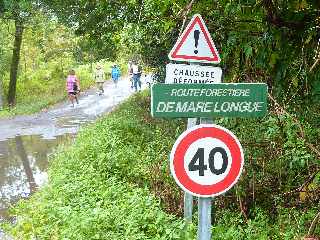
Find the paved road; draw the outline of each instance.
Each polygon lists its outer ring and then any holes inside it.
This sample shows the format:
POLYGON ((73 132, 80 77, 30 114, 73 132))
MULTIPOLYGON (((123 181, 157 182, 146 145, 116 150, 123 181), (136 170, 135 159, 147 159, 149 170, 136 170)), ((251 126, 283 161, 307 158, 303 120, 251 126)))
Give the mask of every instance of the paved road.
MULTIPOLYGON (((45 139, 49 139, 68 133, 76 133, 82 123, 91 122, 103 113, 108 112, 114 108, 117 104, 125 99, 135 92, 130 88, 128 79, 121 79, 116 88, 112 82, 106 83, 104 87, 105 91, 104 95, 100 96, 97 94, 95 89, 91 89, 82 94, 79 100, 79 104, 72 108, 68 101, 56 105, 48 110, 29 116, 19 116, 12 119, 0 120, 0 142, 10 138, 13 138, 18 135, 40 135, 45 139)), ((149 77, 143 77, 142 79, 143 83, 149 77)), ((145 87, 146 83, 142 85, 145 87)))

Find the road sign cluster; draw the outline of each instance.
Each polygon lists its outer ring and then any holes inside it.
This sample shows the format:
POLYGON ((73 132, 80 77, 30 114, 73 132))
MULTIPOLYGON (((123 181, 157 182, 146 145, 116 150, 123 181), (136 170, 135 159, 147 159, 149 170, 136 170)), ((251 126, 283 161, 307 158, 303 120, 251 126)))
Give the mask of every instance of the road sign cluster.
MULTIPOLYGON (((263 83, 221 83, 222 77, 222 68, 216 67, 191 64, 179 64, 169 63, 166 67, 166 73, 165 84, 156 84, 152 86, 151 95, 151 114, 155 117, 175 118, 180 117, 263 117, 267 112, 267 85, 263 83)), ((239 142, 231 132, 224 128, 213 125, 211 126, 203 126, 188 130, 180 136, 172 150, 171 159, 171 172, 179 186, 185 190, 197 196, 215 196, 229 189, 235 182, 240 174, 243 162, 242 150, 239 142), (232 172, 235 167, 237 174, 232 172), (230 178, 230 171, 234 174, 230 178), (190 189, 185 185, 191 185, 190 189), (220 164, 220 168, 215 167, 220 164)), ((168 55, 170 60, 201 63, 219 63, 221 59, 208 30, 201 16, 196 13, 168 55)))
MULTIPOLYGON (((166 67, 166 73, 165 84, 156 84, 151 87, 151 113, 153 117, 175 118, 180 117, 197 118, 202 117, 263 117, 267 112, 267 85, 262 83, 222 83, 222 71, 221 67, 204 66, 198 64, 215 64, 220 63, 221 59, 208 30, 201 16, 197 14, 192 19, 173 47, 168 56, 170 60, 186 62, 190 64, 179 64, 169 63, 166 67)), ((198 240, 211 240, 210 225, 210 211, 211 201, 208 197, 216 196, 225 193, 239 180, 244 163, 244 157, 241 145, 236 136, 229 130, 220 126, 212 124, 201 124, 190 128, 180 135, 173 146, 170 156, 170 170, 177 184, 186 192, 185 197, 190 204, 185 204, 185 217, 188 212, 188 218, 192 219, 192 209, 186 206, 192 205, 193 200, 186 196, 190 194, 199 197, 199 219, 198 240)))

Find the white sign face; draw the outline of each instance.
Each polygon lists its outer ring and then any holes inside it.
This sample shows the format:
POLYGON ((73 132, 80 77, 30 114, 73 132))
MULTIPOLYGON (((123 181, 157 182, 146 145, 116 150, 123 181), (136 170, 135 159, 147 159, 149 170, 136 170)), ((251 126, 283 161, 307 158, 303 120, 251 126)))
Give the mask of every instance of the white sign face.
POLYGON ((170 171, 178 185, 185 191, 195 196, 204 197, 216 196, 222 194, 230 189, 239 179, 244 163, 243 151, 240 142, 232 132, 220 126, 212 124, 201 124, 188 129, 179 136, 172 149, 170 156, 170 171))
POLYGON ((192 143, 185 153, 184 162, 184 167, 187 174, 190 179, 196 183, 202 185, 212 185, 222 181, 228 174, 230 170, 231 166, 231 161, 227 160, 232 158, 231 157, 230 149, 220 140, 216 138, 202 138, 192 143), (211 153, 213 149, 219 150, 215 154, 210 157, 210 153, 211 153), (212 169, 219 169, 221 173, 216 175, 212 169), (193 166, 199 167, 199 171, 191 171, 193 166), (204 166, 203 171, 200 171, 201 164, 204 166), (201 160, 201 154, 203 154, 203 159, 201 160), (199 161, 203 161, 202 163, 199 161))
POLYGON ((207 28, 202 18, 199 14, 195 14, 192 19, 186 28, 177 41, 173 48, 169 54, 169 59, 174 60, 181 61, 196 62, 219 63, 221 60, 218 52, 207 28))
POLYGON ((222 69, 219 67, 213 67, 196 65, 178 64, 167 64, 166 67, 166 77, 165 82, 166 84, 179 83, 186 83, 190 84, 195 83, 204 84, 221 83, 222 73, 222 69))

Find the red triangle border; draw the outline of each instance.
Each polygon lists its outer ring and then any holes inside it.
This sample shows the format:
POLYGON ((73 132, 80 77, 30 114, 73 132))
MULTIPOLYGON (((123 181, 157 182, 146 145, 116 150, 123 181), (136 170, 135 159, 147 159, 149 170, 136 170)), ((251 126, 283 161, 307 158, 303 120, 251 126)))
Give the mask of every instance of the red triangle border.
POLYGON ((179 43, 173 52, 172 51, 171 58, 173 59, 177 58, 181 59, 190 60, 206 61, 213 62, 220 62, 220 58, 219 57, 216 49, 212 44, 212 39, 210 42, 210 39, 208 35, 209 34, 208 32, 201 21, 199 16, 196 16, 191 24, 188 29, 182 37, 179 43), (177 53, 180 49, 183 44, 186 40, 196 23, 198 23, 204 35, 209 47, 210 47, 210 50, 214 57, 202 57, 183 55, 177 55, 177 53))

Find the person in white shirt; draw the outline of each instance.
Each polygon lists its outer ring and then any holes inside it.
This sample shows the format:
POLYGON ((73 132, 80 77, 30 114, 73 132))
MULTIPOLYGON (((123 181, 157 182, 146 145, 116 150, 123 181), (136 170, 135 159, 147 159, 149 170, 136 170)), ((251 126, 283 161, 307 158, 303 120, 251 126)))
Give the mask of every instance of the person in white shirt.
POLYGON ((134 87, 133 78, 132 65, 132 61, 129 61, 128 64, 128 74, 131 85, 131 89, 132 88, 134 87))
POLYGON ((140 78, 142 73, 142 71, 138 64, 136 63, 138 62, 133 62, 132 67, 133 79, 135 91, 138 91, 138 84, 139 86, 139 90, 141 90, 141 82, 140 78))
POLYGON ((103 86, 105 79, 105 73, 101 66, 102 65, 97 65, 95 74, 94 76, 98 91, 99 91, 99 95, 102 95, 104 92, 103 86))

